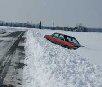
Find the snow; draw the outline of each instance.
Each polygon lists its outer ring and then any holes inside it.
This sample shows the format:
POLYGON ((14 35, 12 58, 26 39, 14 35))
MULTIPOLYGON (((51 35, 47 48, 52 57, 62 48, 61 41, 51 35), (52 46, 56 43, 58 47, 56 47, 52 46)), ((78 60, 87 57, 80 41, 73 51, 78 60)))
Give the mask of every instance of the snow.
POLYGON ((33 29, 29 29, 26 34, 27 40, 26 38, 25 51, 26 58, 25 59, 25 64, 28 65, 24 67, 23 76, 23 87, 102 87, 102 69, 100 65, 101 65, 101 60, 102 54, 101 56, 102 51, 102 47, 101 46, 102 42, 101 37, 102 39, 102 33, 80 33, 60 31, 46 30, 33 29), (66 48, 64 48, 58 45, 52 43, 43 38, 45 34, 53 34, 51 33, 55 32, 66 33, 64 34, 75 36, 81 44, 85 46, 76 50, 70 50, 66 48), (91 61, 92 60, 94 61, 91 61))
POLYGON ((85 47, 81 48, 80 47, 77 51, 76 49, 77 54, 80 54, 80 56, 83 56, 89 59, 91 63, 92 62, 94 64, 96 64, 102 66, 102 61, 101 63, 102 59, 102 45, 101 47, 102 41, 102 33, 81 33, 83 34, 79 36, 80 38, 80 42, 83 41, 82 44, 84 44, 85 47))

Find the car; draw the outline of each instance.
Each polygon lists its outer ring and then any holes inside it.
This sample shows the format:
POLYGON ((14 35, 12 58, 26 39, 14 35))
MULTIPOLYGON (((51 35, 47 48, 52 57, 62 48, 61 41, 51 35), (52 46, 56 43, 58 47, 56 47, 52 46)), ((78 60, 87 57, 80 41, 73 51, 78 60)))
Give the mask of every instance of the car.
POLYGON ((60 45, 69 49, 76 49, 80 47, 81 47, 80 43, 77 41, 75 37, 70 36, 60 33, 54 33, 51 35, 46 35, 43 37, 50 41, 56 44, 60 45))

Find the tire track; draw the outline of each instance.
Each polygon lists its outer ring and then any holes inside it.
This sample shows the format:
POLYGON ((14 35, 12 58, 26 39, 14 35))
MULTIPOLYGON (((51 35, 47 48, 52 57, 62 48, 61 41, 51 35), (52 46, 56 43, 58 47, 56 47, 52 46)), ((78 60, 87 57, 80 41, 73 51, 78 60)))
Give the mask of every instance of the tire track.
POLYGON ((12 42, 12 43, 8 50, 1 59, 0 62, 0 86, 3 85, 3 81, 6 75, 8 70, 11 63, 12 57, 13 59, 12 55, 13 55, 15 51, 18 46, 19 43, 22 38, 23 34, 24 36, 25 31, 22 31, 18 36, 16 40, 12 42))

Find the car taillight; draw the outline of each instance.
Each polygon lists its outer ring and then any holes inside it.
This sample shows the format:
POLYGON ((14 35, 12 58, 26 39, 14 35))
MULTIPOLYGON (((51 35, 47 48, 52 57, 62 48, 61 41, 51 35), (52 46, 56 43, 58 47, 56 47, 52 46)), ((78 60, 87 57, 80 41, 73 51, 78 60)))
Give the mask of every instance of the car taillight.
POLYGON ((46 38, 48 36, 46 35, 43 37, 46 38))

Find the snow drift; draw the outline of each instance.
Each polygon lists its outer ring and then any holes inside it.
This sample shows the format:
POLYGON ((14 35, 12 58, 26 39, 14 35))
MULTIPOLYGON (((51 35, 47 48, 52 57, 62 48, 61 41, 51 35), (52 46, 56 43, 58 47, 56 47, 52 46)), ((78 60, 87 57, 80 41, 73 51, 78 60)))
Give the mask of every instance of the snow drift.
POLYGON ((43 38, 44 32, 46 35, 46 31, 34 30, 28 30, 27 35, 26 33, 27 40, 26 38, 25 51, 26 56, 25 63, 27 66, 24 67, 23 76, 23 87, 102 87, 102 71, 101 67, 100 67, 89 62, 89 60, 83 56, 82 58, 79 54, 78 54, 71 50, 69 50, 58 45, 56 45, 50 42, 43 38))

